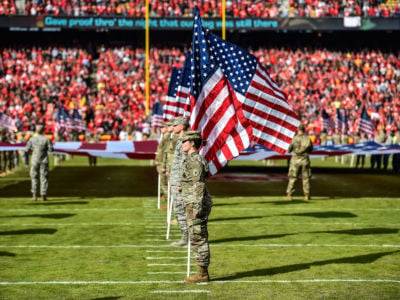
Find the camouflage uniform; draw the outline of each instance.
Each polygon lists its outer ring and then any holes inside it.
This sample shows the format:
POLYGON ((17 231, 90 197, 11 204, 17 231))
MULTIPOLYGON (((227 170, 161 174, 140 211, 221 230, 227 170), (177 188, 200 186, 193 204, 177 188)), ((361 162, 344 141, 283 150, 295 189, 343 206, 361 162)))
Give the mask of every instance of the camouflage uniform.
MULTIPOLYGON (((166 150, 168 146, 169 146, 171 133, 167 132, 166 132, 163 137, 162 142, 162 146, 160 150, 160 157, 159 161, 160 177, 161 180, 160 184, 161 194, 165 196, 168 194, 168 179, 166 174, 167 173, 162 170, 166 168, 167 152, 166 150)), ((157 161, 156 164, 158 163, 157 161)))
MULTIPOLYGON (((5 174, 7 170, 7 167, 9 167, 10 160, 9 157, 9 152, 11 151, 0 151, 0 173, 1 173, 5 174)), ((0 131, 0 142, 7 143, 9 143, 9 140, 7 134, 8 131, 7 128, 1 128, 0 131)))
POLYGON ((41 196, 46 196, 48 187, 49 166, 49 162, 48 153, 53 151, 53 147, 51 141, 46 137, 41 134, 37 134, 28 141, 26 146, 25 151, 33 151, 31 161, 31 169, 30 173, 32 185, 32 193, 35 198, 38 194, 39 186, 39 177, 40 179, 40 192, 41 196))
MULTIPOLYGON (((185 203, 179 190, 178 189, 181 183, 183 161, 187 158, 187 153, 182 150, 182 141, 179 137, 174 152, 173 159, 170 174, 170 179, 169 177, 171 188, 172 196, 174 207, 174 211, 175 217, 178 223, 182 233, 182 237, 181 241, 172 244, 170 245, 177 246, 182 246, 187 244, 188 235, 188 231, 186 219, 186 210, 185 203)), ((184 117, 178 117, 174 123, 174 126, 183 124, 185 129, 189 120, 184 117)))
MULTIPOLYGON (((100 138, 92 133, 90 133, 90 135, 87 140, 87 142, 91 143, 95 143, 100 142, 100 138)), ((89 167, 90 166, 96 166, 97 162, 97 157, 93 156, 88 156, 89 167)))
POLYGON ((287 195, 290 196, 294 193, 295 189, 295 184, 301 169, 302 174, 303 188, 304 193, 307 198, 310 194, 310 183, 311 173, 309 155, 312 152, 313 146, 310 139, 302 134, 298 134, 293 138, 292 142, 289 147, 288 152, 293 152, 292 157, 290 162, 290 166, 288 175, 289 177, 289 181, 287 189, 287 195))
POLYGON ((208 241, 208 234, 207 225, 208 217, 211 211, 212 203, 211 197, 206 187, 206 177, 209 171, 208 165, 204 158, 196 151, 187 156, 183 161, 182 168, 182 177, 181 181, 182 193, 182 197, 186 204, 186 216, 192 248, 195 253, 195 257, 196 261, 199 266, 207 267, 210 263, 210 253, 208 241))
POLYGON ((175 150, 179 137, 177 134, 172 134, 170 140, 166 149, 166 158, 165 163, 164 161, 166 172, 168 173, 168 177, 170 175, 172 164, 174 158, 175 150))
MULTIPOLYGON (((64 142, 66 141, 66 137, 63 133, 59 131, 59 133, 58 131, 54 140, 56 142, 64 142)), ((65 155, 60 155, 56 154, 58 155, 54 155, 54 162, 56 166, 60 164, 60 162, 64 161, 65 159, 65 155)))

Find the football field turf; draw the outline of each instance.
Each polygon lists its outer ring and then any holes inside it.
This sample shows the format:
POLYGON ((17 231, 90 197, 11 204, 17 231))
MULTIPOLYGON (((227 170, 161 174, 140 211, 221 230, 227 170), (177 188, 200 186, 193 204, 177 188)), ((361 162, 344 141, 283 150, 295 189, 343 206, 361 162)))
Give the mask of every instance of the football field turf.
MULTIPOLYGON (((312 202, 302 202, 300 185, 293 202, 283 200, 287 183, 282 161, 275 167, 263 168, 261 163, 248 167, 236 162, 208 184, 214 203, 209 222, 209 235, 211 251, 210 284, 183 284, 186 271, 187 249, 169 247, 170 242, 180 238, 177 226, 172 227, 170 240, 166 241, 166 212, 157 209, 156 186, 156 173, 147 161, 100 160, 98 168, 89 168, 84 158, 75 157, 50 172, 49 201, 33 203, 30 199, 30 183, 27 170, 23 169, 0 179, 0 299, 345 299, 398 299, 400 295, 400 177, 392 175, 367 172, 360 174, 350 169, 321 168, 335 165, 332 161, 316 161, 312 181, 312 202)), ((192 258, 192 273, 197 269, 192 258)))

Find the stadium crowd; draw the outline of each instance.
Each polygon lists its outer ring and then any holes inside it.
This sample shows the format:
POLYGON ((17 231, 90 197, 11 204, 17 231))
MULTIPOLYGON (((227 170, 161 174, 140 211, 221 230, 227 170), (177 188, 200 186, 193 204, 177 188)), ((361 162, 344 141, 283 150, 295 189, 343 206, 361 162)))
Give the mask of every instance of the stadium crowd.
MULTIPOLYGON (((305 0, 290 0, 286 1, 272 0, 226 0, 226 14, 231 17, 242 18, 252 17, 259 18, 292 17, 303 17, 312 18, 353 16, 376 17, 391 17, 400 16, 400 1, 386 0, 357 0, 337 1, 305 0)), ((76 16, 99 15, 115 15, 141 17, 145 15, 144 0, 113 0, 109 1, 101 0, 23 0, 19 1, 11 0, 6 0, 0 3, 0 15, 13 15, 17 14, 34 15, 67 15, 76 16)), ((193 1, 175 0, 171 1, 161 0, 150 0, 150 11, 151 17, 192 17, 193 6, 196 2, 204 17, 221 17, 221 1, 211 0, 193 1)))

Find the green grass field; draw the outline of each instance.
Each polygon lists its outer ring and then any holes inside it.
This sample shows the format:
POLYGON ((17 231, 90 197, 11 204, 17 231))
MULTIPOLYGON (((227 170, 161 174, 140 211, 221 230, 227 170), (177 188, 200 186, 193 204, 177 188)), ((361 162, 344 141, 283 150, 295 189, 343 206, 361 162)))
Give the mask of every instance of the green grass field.
MULTIPOLYGON (((359 172, 335 163, 332 158, 325 161, 313 160, 312 202, 303 202, 300 185, 294 202, 283 201, 286 187, 284 162, 278 162, 274 167, 265 167, 263 163, 255 162, 247 166, 242 162, 233 162, 224 174, 247 175, 271 175, 271 181, 244 182, 229 180, 208 182, 214 203, 209 222, 209 232, 212 260, 210 268, 211 283, 191 286, 182 282, 186 272, 186 249, 172 248, 168 244, 180 236, 176 226, 172 228, 170 241, 165 241, 166 225, 166 212, 156 209, 156 172, 147 161, 132 161, 101 159, 97 168, 89 168, 84 157, 76 157, 53 169, 50 174, 49 202, 30 202, 30 182, 27 168, 0 179, 0 299, 400 299, 400 178, 389 173, 359 172)), ((192 272, 196 267, 192 259, 192 272)))

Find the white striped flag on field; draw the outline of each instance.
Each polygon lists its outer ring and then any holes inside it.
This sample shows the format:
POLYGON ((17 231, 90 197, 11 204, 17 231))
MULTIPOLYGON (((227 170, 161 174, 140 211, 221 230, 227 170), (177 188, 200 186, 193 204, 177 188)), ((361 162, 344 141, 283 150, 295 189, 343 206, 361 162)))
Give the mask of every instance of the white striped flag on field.
POLYGON ((228 80, 237 98, 240 102, 245 117, 249 122, 252 128, 252 141, 284 155, 288 148, 300 122, 298 116, 287 102, 286 96, 277 85, 270 77, 265 67, 255 57, 245 50, 229 42, 223 40, 219 37, 210 32, 206 32, 204 45, 208 49, 210 57, 219 67, 228 80))
POLYGON ((190 123, 192 129, 201 131, 203 139, 207 141, 206 145, 201 148, 200 152, 205 158, 209 164, 211 174, 215 174, 220 169, 231 159, 239 155, 239 153, 250 145, 250 138, 252 134, 251 128, 244 116, 241 105, 227 79, 217 62, 216 58, 212 53, 206 40, 206 34, 202 26, 201 21, 197 7, 196 6, 193 32, 192 49, 193 54, 191 67, 192 75, 191 95, 192 97, 190 123))
POLYGON ((375 131, 375 127, 371 119, 368 114, 366 109, 365 106, 364 106, 361 113, 361 117, 359 123, 358 130, 359 132, 367 134, 370 138, 372 136, 374 131, 375 131))
POLYGON ((336 129, 342 134, 347 133, 348 127, 347 121, 347 117, 345 111, 343 110, 337 109, 336 125, 336 129))
POLYGON ((322 111, 322 126, 321 130, 334 131, 335 129, 335 124, 334 122, 329 115, 325 110, 324 108, 322 111))
POLYGON ((16 127, 14 120, 9 116, 5 114, 0 112, 0 128, 2 127, 6 127, 9 131, 13 131, 17 128, 16 127))
POLYGON ((175 116, 177 104, 177 99, 176 97, 181 74, 181 70, 175 67, 173 67, 171 72, 171 76, 170 80, 169 85, 167 96, 163 106, 164 111, 163 112, 163 121, 172 120, 175 116))

